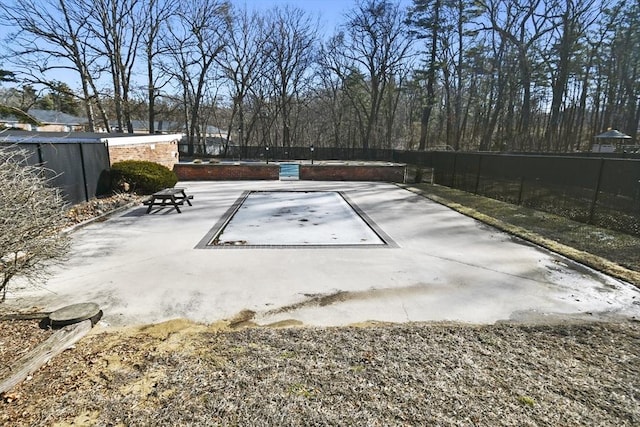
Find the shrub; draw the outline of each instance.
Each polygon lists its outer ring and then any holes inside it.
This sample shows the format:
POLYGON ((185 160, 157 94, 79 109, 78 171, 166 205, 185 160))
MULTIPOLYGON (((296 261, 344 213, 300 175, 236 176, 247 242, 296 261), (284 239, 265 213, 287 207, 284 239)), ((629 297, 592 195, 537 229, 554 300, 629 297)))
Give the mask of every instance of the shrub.
POLYGON ((177 181, 177 177, 175 173, 164 166, 153 162, 145 161, 130 160, 114 163, 111 167, 111 187, 115 190, 121 190, 134 191, 140 194, 150 194, 164 188, 173 187, 177 181))

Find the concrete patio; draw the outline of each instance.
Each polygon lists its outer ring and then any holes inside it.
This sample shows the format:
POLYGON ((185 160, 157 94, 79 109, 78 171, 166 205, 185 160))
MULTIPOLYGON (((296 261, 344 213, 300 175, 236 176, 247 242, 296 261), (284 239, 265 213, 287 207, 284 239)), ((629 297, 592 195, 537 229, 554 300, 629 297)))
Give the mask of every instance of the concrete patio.
POLYGON ((72 257, 57 269, 43 287, 37 290, 17 283, 10 289, 7 304, 23 307, 37 306, 49 312, 68 304, 91 301, 99 304, 105 314, 101 323, 115 326, 152 323, 179 317, 209 323, 250 312, 254 322, 262 325, 283 322, 323 326, 364 322, 451 321, 490 323, 503 320, 544 322, 558 318, 640 318, 640 289, 519 240, 394 185, 382 183, 289 181, 179 182, 194 197, 192 207, 186 205, 180 214, 169 207, 146 215, 142 205, 73 232, 72 257), (387 247, 203 248, 197 246, 244 191, 315 190, 344 192, 396 244, 387 247))

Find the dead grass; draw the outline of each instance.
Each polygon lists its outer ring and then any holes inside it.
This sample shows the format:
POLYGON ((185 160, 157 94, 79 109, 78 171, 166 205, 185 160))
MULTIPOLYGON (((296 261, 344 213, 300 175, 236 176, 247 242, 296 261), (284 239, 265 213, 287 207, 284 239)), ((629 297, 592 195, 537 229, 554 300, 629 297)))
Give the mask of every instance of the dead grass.
POLYGON ((415 324, 336 328, 249 328, 229 331, 216 324, 210 328, 181 321, 134 330, 93 334, 14 390, 18 400, 0 403, 0 422, 4 425, 300 425, 492 425, 602 425, 631 426, 640 423, 640 323, 527 326, 519 325, 472 326, 439 324, 415 324))

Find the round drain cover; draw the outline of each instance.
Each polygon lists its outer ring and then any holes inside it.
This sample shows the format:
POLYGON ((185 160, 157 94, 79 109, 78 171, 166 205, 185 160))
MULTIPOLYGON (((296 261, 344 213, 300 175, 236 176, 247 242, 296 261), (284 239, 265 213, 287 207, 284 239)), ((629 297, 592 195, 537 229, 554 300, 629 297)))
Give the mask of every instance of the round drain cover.
POLYGON ((100 312, 99 306, 95 303, 79 303, 64 307, 53 312, 49 316, 52 326, 67 325, 80 322, 97 316, 100 312))

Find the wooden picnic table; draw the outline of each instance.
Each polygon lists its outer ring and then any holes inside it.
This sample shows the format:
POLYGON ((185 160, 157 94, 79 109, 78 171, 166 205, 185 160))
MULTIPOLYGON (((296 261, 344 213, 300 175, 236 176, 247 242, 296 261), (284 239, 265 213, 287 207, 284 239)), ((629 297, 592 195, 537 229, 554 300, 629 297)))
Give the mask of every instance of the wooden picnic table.
POLYGON ((151 194, 150 199, 145 202, 148 207, 146 213, 149 214, 154 206, 171 206, 175 208, 178 213, 181 213, 179 206, 184 204, 186 202, 189 206, 193 206, 190 200, 194 197, 186 194, 184 188, 167 188, 151 194))

